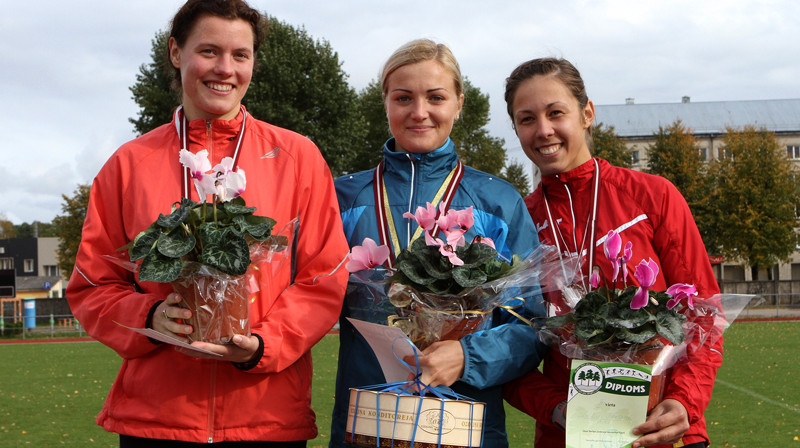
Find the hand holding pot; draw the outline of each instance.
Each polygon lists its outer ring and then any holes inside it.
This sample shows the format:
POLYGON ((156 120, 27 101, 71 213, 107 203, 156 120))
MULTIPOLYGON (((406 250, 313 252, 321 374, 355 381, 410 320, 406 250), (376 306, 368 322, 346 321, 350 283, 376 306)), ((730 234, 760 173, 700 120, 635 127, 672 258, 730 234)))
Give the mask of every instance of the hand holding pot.
POLYGON ((178 322, 177 319, 181 319, 186 320, 190 319, 192 314, 190 310, 182 308, 177 305, 182 299, 180 295, 176 293, 172 293, 167 296, 165 301, 158 305, 153 315, 152 324, 152 329, 171 337, 181 340, 187 341, 185 335, 193 332, 192 326, 178 322))

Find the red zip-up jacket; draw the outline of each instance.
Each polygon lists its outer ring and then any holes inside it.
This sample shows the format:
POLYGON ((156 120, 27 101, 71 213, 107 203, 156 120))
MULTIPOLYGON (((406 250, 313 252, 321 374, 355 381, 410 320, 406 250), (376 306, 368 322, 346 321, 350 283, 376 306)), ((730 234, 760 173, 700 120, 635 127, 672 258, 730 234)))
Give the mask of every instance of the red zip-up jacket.
MULTIPOLYGON (((120 147, 95 177, 74 271, 66 293, 73 312, 90 335, 115 350, 124 361, 96 422, 108 431, 139 437, 204 442, 256 440, 283 441, 312 439, 317 435, 315 416, 310 406, 312 375, 311 347, 329 331, 339 316, 348 274, 343 268, 331 275, 348 252, 330 171, 315 145, 305 137, 260 121, 248 115, 238 165, 246 172, 247 184, 243 196, 248 206, 258 207, 256 213, 277 219, 276 231, 296 217, 300 220, 294 260, 296 271, 295 283, 290 285, 289 263, 269 282, 262 280, 257 298, 250 305, 252 332, 263 339, 263 355, 254 367, 244 372, 229 362, 194 358, 178 352, 171 345, 153 343, 147 338, 117 324, 143 328, 151 308, 173 290, 169 284, 138 282, 134 274, 105 259, 134 238, 182 196, 182 170, 179 160, 180 145, 175 123, 164 125, 120 147)), ((188 125, 188 149, 194 153, 208 148, 212 166, 234 153, 244 113, 233 120, 193 120, 188 125)), ((192 187, 190 198, 197 201, 197 193, 192 187)))
MULTIPOLYGON (((603 254, 603 243, 608 232, 615 229, 621 237, 623 244, 633 242, 633 256, 629 266, 628 285, 638 284, 632 274, 640 260, 651 258, 660 266, 660 272, 652 290, 662 291, 674 283, 695 284, 700 298, 709 298, 719 291, 706 251, 685 199, 669 181, 661 177, 613 166, 603 159, 594 159, 566 173, 544 176, 539 187, 525 200, 543 243, 554 245, 556 236, 562 249, 574 253, 576 243, 587 252, 590 244, 594 244, 593 265, 600 265, 603 272, 612 273, 611 264, 603 254), (596 228, 592 238, 588 220, 594 194, 594 175, 599 167, 596 228), (557 229, 553 228, 548 220, 544 194, 557 229)), ((569 359, 562 355, 557 347, 551 347, 543 366, 543 373, 535 370, 505 386, 505 397, 509 403, 536 419, 535 447, 540 448, 564 447, 566 433, 552 423, 553 408, 568 397, 569 359)), ((680 401, 688 412, 690 427, 682 438, 684 444, 708 441, 703 414, 710 400, 717 369, 722 364, 722 338, 718 337, 712 348, 705 344, 700 350, 688 353, 688 362, 680 361, 668 371, 664 397, 680 401)), ((588 276, 589 262, 584 259, 583 274, 588 276)))

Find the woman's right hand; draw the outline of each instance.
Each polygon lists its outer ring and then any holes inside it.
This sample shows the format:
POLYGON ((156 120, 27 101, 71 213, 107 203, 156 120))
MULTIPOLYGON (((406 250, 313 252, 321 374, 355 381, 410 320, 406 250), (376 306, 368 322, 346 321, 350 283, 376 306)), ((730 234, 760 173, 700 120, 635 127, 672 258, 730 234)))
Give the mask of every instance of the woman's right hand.
POLYGON ((153 315, 152 324, 152 328, 157 331, 168 336, 185 341, 185 335, 192 333, 193 329, 192 326, 178 322, 177 319, 182 319, 185 321, 191 318, 192 314, 190 310, 176 306, 183 299, 178 293, 170 293, 164 301, 158 305, 153 315))

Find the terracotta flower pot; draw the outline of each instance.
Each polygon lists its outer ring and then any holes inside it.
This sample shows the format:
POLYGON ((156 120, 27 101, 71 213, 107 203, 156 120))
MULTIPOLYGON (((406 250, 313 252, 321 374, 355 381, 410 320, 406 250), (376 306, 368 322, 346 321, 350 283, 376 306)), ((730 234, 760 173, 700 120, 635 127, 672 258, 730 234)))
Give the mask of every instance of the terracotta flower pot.
POLYGON ((192 318, 185 322, 192 326, 194 331, 186 337, 192 341, 201 341, 222 344, 230 344, 235 334, 250 336, 249 309, 249 296, 248 281, 245 275, 233 277, 222 273, 209 273, 202 270, 172 282, 173 289, 182 296, 181 306, 192 311, 192 318))

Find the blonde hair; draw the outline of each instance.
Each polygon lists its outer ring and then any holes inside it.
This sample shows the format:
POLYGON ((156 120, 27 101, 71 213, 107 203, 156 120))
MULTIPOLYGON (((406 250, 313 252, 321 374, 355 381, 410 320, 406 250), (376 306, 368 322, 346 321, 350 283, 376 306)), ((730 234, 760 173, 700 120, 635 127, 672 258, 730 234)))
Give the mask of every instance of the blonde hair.
POLYGON ((429 39, 418 39, 409 42, 397 49, 389 58, 384 66, 380 77, 383 96, 385 97, 386 93, 388 77, 395 71, 404 66, 420 62, 431 60, 435 60, 452 73, 454 79, 456 90, 456 95, 460 96, 463 92, 463 80, 459 65, 450 49, 444 44, 437 43, 429 39))

